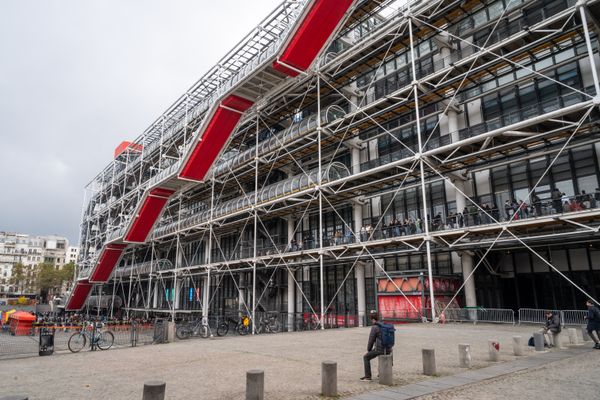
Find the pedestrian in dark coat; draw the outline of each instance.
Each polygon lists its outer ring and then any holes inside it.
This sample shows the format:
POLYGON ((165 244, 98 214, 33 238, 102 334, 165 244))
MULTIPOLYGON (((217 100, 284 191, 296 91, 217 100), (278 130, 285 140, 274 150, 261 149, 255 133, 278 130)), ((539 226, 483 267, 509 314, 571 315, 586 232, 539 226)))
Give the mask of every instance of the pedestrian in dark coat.
POLYGON ((600 310, 594 303, 590 298, 586 303, 588 309, 588 313, 586 317, 587 322, 587 326, 586 328, 589 335, 595 343, 594 348, 596 349, 600 349, 600 314, 600 310))

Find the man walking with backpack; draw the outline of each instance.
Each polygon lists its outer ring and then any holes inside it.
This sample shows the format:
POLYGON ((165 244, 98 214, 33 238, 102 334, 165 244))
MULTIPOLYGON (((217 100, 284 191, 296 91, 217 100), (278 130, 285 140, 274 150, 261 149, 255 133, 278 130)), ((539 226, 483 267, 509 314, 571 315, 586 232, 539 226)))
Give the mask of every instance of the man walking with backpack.
POLYGON ((394 336, 395 328, 390 324, 386 324, 379 321, 379 317, 376 311, 371 311, 370 316, 372 324, 367 347, 367 353, 363 356, 364 366, 364 375, 361 380, 372 380, 371 365, 371 360, 383 354, 391 354, 394 343, 394 336))

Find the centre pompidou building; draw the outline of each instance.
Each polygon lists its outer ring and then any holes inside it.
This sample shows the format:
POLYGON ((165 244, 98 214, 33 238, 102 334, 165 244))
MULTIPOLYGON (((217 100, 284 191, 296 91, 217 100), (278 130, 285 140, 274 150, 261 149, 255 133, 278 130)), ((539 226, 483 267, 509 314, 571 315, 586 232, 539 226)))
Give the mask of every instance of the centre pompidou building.
POLYGON ((89 294, 122 299, 124 313, 201 314, 206 317, 233 314, 279 313, 290 330, 311 319, 319 325, 363 325, 367 310, 376 309, 389 319, 436 318, 443 310, 468 307, 578 309, 586 298, 600 295, 599 217, 600 213, 598 39, 600 4, 593 1, 489 0, 429 1, 285 0, 133 141, 120 144, 111 162, 86 186, 77 284, 66 303, 69 310, 84 309, 89 294))

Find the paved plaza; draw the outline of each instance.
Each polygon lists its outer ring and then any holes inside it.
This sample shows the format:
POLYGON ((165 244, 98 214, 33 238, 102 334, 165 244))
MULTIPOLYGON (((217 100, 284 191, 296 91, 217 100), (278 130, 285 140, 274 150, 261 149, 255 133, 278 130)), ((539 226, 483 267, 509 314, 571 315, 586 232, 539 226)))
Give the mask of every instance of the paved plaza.
MULTIPOLYGON (((24 393, 31 399, 123 399, 140 398, 144 381, 159 379, 167 382, 167 399, 243 399, 245 390, 245 370, 264 369, 265 375, 266 399, 303 399, 320 398, 320 361, 331 360, 338 362, 338 385, 341 396, 369 399, 396 398, 376 396, 385 388, 376 383, 359 381, 362 374, 362 355, 365 351, 369 328, 354 328, 321 331, 207 339, 193 339, 185 342, 94 352, 5 360, 0 371, 1 395, 24 393)), ((520 398, 520 385, 548 398, 548 385, 563 376, 563 390, 571 393, 580 388, 585 393, 589 393, 590 378, 569 381, 563 371, 572 370, 577 375, 593 366, 597 368, 600 351, 593 352, 587 344, 577 349, 554 351, 535 356, 533 348, 525 347, 525 357, 512 356, 512 336, 521 335, 525 343, 536 328, 532 326, 486 325, 445 325, 412 324, 398 326, 394 356, 394 389, 428 380, 433 387, 450 388, 432 382, 459 374, 475 374, 463 381, 474 385, 433 395, 428 398, 520 398), (439 377, 431 378, 422 375, 421 349, 425 347, 435 347, 439 377), (472 349, 473 369, 458 368, 458 343, 469 343, 472 349), (488 362, 488 339, 500 340, 501 363, 488 362), (493 373, 479 374, 487 379, 504 375, 486 382, 486 397, 477 394, 481 383, 472 378, 491 364, 493 373), (507 376, 501 371, 503 364, 507 367, 513 374, 507 376), (535 368, 552 368, 550 373, 531 369, 535 368), (543 357, 545 361, 529 362, 543 357)))

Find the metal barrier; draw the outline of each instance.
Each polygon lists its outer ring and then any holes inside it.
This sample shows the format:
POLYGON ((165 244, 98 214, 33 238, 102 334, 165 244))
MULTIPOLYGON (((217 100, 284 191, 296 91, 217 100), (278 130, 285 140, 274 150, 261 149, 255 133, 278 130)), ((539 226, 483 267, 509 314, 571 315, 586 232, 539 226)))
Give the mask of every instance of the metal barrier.
POLYGON ((497 323, 502 323, 515 324, 515 320, 514 311, 511 309, 490 309, 482 308, 476 310, 476 322, 497 323))
POLYGON ((585 318, 588 312, 587 310, 562 310, 560 317, 562 326, 569 325, 585 325, 587 322, 585 318))
MULTIPOLYGON (((483 308, 449 308, 444 311, 444 319, 448 322, 468 322, 476 324, 477 323, 496 323, 515 324, 515 317, 513 309, 483 308)), ((441 319, 441 314, 437 316, 441 319)))
POLYGON ((546 321, 546 313, 549 312, 559 313, 559 310, 550 310, 538 309, 522 308, 518 310, 518 314, 519 324, 525 323, 540 324, 544 324, 546 321))
MULTIPOLYGON (((41 324, 32 328, 28 335, 13 335, 7 330, 0 330, 0 360, 7 358, 14 358, 38 356, 40 349, 40 336, 44 330, 53 330, 53 349, 55 353, 69 353, 68 342, 72 334, 79 331, 81 327, 77 325, 70 326, 46 323, 48 324, 41 324)), ((114 342, 110 349, 151 344, 155 343, 154 336, 154 323, 149 323, 133 322, 131 323, 106 323, 99 329, 102 331, 110 331, 114 338, 114 342)), ((85 350, 86 351, 90 350, 89 344, 85 350)))

